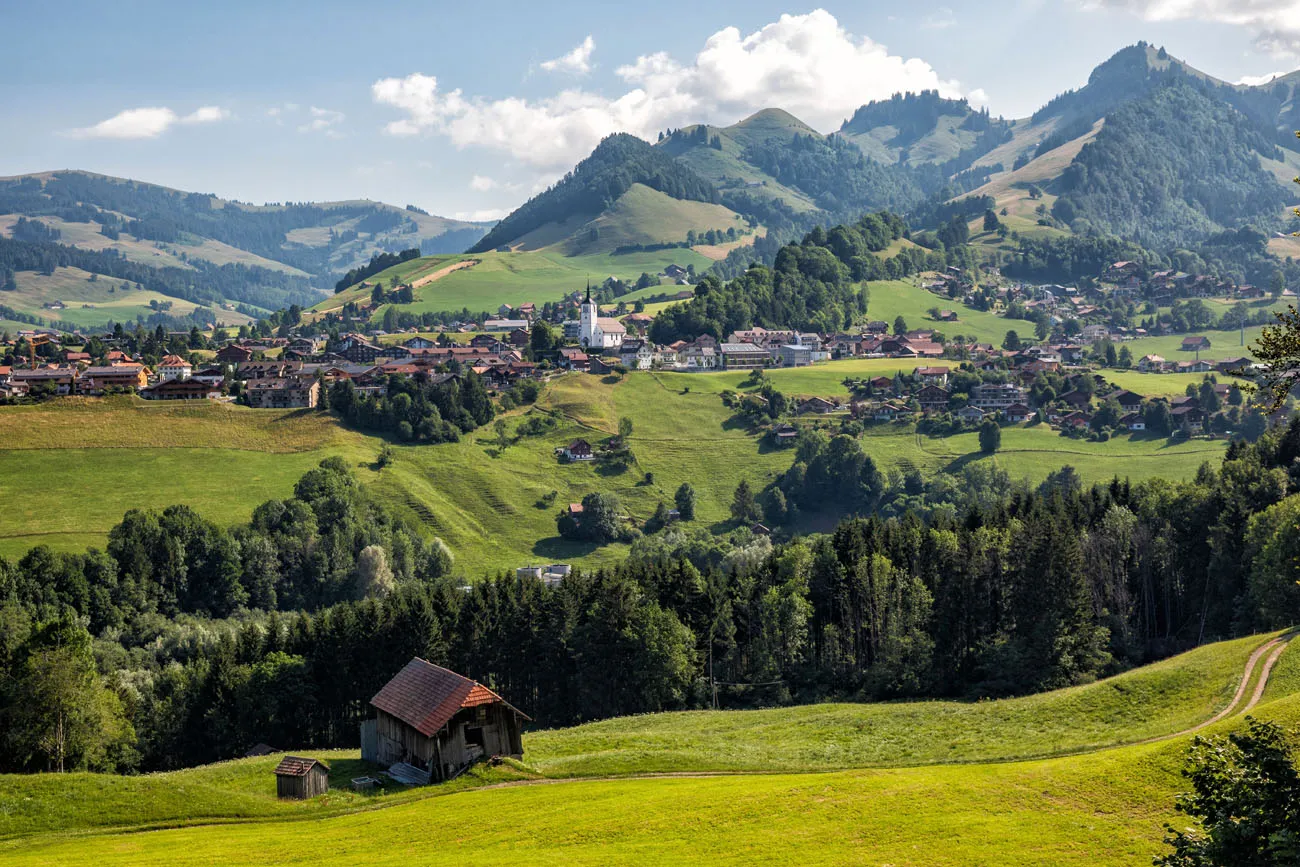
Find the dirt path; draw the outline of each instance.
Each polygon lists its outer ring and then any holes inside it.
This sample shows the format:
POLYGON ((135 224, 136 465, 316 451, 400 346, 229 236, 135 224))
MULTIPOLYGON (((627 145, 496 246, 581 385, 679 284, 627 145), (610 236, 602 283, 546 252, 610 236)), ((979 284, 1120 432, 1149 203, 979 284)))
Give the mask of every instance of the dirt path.
POLYGON ((477 259, 467 259, 446 266, 420 278, 410 284, 413 288, 418 288, 438 280, 455 271, 473 267, 480 264, 481 260, 477 259))

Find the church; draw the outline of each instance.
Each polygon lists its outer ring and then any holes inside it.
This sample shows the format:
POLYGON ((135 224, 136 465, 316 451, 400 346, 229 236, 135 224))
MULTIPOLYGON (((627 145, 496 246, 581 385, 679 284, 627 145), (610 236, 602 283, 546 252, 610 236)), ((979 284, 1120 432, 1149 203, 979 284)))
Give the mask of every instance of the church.
POLYGON ((579 341, 584 348, 594 350, 617 350, 621 347, 626 334, 626 328, 614 318, 600 317, 597 303, 591 297, 589 284, 586 297, 580 306, 580 322, 579 341))

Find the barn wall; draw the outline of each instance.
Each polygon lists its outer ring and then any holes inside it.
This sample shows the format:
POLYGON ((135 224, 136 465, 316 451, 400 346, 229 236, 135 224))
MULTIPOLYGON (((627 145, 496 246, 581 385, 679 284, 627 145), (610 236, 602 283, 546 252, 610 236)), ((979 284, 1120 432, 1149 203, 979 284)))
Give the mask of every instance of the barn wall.
POLYGON ((422 735, 414 729, 392 716, 382 711, 378 711, 376 719, 376 749, 377 759, 380 764, 391 764, 403 761, 428 768, 434 756, 433 740, 422 735))

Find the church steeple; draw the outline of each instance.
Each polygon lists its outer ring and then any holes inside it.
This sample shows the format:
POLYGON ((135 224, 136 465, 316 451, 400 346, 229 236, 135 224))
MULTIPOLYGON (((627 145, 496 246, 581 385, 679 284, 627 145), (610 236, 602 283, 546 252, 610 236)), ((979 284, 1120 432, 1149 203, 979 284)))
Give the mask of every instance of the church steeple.
POLYGON ((585 303, 591 303, 590 279, 588 277, 586 287, 586 294, 585 303))

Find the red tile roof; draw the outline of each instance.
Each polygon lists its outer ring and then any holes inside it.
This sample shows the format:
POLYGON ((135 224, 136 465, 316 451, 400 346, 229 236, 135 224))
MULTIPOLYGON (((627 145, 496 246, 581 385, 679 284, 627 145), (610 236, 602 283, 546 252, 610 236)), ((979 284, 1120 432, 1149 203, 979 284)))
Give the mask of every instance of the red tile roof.
POLYGON ((472 680, 419 658, 414 658, 371 699, 371 705, 411 726, 426 737, 432 737, 462 708, 500 702, 515 710, 499 696, 472 680))

